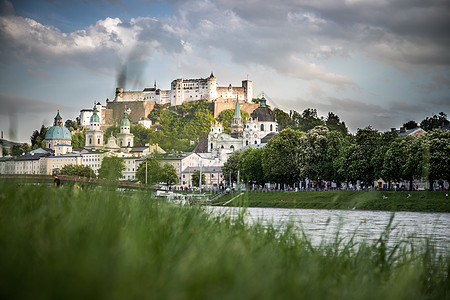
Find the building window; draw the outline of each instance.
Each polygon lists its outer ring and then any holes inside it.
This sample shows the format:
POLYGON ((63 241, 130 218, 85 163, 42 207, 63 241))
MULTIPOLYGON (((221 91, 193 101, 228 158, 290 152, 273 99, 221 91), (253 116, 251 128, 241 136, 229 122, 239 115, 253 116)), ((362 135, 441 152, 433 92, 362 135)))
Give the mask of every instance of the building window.
POLYGON ((264 131, 264 124, 261 124, 261 131, 264 131))
POLYGON ((271 123, 270 127, 270 131, 273 131, 273 125, 271 123))

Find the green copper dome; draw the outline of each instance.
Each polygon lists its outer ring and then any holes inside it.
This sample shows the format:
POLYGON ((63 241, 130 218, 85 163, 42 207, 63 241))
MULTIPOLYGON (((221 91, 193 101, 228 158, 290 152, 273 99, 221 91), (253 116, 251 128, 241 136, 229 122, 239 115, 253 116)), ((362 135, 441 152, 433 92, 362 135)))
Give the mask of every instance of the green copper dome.
POLYGON ((127 116, 127 111, 125 110, 124 112, 124 116, 122 120, 121 121, 120 125, 121 127, 125 126, 129 126, 128 127, 130 126, 130 122, 127 116))
POLYGON ((71 140, 71 134, 69 130, 66 127, 62 126, 53 126, 49 128, 45 136, 46 141, 47 140, 52 139, 62 139, 71 140))
POLYGON ((100 119, 98 115, 97 114, 98 110, 97 112, 97 108, 95 105, 93 111, 94 111, 92 117, 91 115, 90 121, 91 123, 96 122, 98 122, 99 124, 100 120, 100 119))

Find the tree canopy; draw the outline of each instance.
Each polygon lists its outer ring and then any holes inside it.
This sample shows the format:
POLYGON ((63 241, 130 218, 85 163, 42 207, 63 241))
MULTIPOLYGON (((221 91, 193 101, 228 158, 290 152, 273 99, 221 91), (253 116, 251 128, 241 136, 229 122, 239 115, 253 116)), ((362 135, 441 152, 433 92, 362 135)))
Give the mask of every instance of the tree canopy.
POLYGON ((164 164, 164 165, 161 169, 160 181, 170 186, 174 184, 179 182, 179 180, 176 169, 173 165, 169 164, 164 164))
MULTIPOLYGON (((197 170, 192 174, 192 182, 193 186, 198 187, 199 187, 200 179, 200 172, 201 171, 197 170)), ((202 173, 202 177, 201 182, 202 185, 206 184, 206 177, 204 173, 202 173)))
POLYGON ((111 156, 113 157, 105 157, 102 159, 102 163, 100 169, 98 170, 99 174, 99 178, 106 179, 113 181, 115 181, 119 180, 122 176, 122 171, 125 170, 125 166, 124 159, 119 157, 111 156))
POLYGON ((68 164, 70 165, 65 165, 59 172, 59 174, 63 175, 72 176, 77 176, 89 178, 96 178, 95 172, 89 166, 68 164))
MULTIPOLYGON (((234 114, 235 110, 233 109, 229 109, 222 111, 217 118, 217 121, 221 122, 225 132, 229 133, 230 132, 230 128, 234 114)), ((250 116, 247 112, 240 110, 240 112, 243 122, 245 122, 250 116)))

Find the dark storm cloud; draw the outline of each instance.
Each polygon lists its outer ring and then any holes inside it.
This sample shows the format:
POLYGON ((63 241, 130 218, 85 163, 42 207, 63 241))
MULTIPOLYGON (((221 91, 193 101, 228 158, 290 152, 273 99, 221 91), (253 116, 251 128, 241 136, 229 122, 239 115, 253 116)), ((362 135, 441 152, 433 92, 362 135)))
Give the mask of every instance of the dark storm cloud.
MULTIPOLYGON (((447 30, 450 26, 450 7, 447 1, 312 1, 241 1, 225 0, 214 4, 208 1, 198 1, 176 2, 176 7, 183 12, 183 19, 193 27, 201 30, 198 20, 206 19, 214 23, 218 16, 232 12, 245 26, 241 31, 233 32, 232 39, 236 44, 248 44, 250 38, 252 44, 247 52, 237 52, 230 42, 223 45, 238 61, 252 57, 256 60, 261 59, 258 49, 262 52, 276 48, 272 56, 308 55, 328 58, 331 52, 322 54, 323 49, 335 49, 335 55, 358 52, 399 67, 422 65, 437 67, 450 64, 449 44, 450 40, 447 30), (283 49, 277 49, 277 44, 283 45, 283 49)), ((220 33, 205 42, 216 46, 224 40, 220 33)), ((267 64, 273 63, 268 59, 267 64)))

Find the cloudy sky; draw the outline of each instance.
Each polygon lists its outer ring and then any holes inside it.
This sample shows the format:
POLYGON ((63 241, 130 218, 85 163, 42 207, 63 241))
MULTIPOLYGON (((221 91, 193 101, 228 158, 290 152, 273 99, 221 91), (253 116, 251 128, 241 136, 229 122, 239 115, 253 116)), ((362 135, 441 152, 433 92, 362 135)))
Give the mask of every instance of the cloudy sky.
POLYGON ((369 125, 383 131, 413 119, 419 122, 426 117, 441 111, 450 113, 450 6, 448 0, 322 0, 318 1, 306 0, 94 0, 0 0, 0 58, 1 62, 0 99, 0 128, 7 139, 28 142, 32 131, 42 124, 51 125, 58 107, 64 120, 75 119, 82 108, 91 108, 94 102, 113 98, 115 88, 120 85, 127 90, 139 90, 153 85, 155 79, 160 89, 169 89, 172 79, 208 77, 212 70, 220 86, 239 85, 247 77, 254 82, 254 97, 264 92, 268 97, 270 104, 288 112, 292 109, 301 112, 306 108, 316 108, 321 117, 332 111, 343 119, 352 132, 369 125), (122 72, 127 74, 124 83, 119 79, 122 72))

